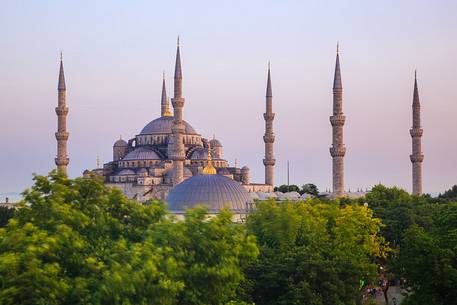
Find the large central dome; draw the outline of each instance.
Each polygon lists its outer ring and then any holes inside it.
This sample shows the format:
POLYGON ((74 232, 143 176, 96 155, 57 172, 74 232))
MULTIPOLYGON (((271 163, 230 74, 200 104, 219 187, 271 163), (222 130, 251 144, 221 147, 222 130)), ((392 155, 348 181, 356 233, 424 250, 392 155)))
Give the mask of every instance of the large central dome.
MULTIPOLYGON (((161 117, 156 119, 148 123, 142 130, 140 134, 142 135, 151 134, 169 134, 173 133, 171 128, 173 123, 174 117, 172 116, 163 116, 161 117)), ((197 133, 191 125, 185 121, 183 121, 185 126, 185 134, 194 134, 196 135, 197 133)))
POLYGON ((250 195, 238 182, 224 176, 215 174, 204 174, 195 176, 185 180, 173 188, 170 192, 166 201, 169 205, 169 209, 174 212, 183 211, 196 205, 201 204, 207 206, 210 212, 217 212, 223 208, 227 208, 232 211, 245 212, 247 208, 247 204, 252 202, 250 195))

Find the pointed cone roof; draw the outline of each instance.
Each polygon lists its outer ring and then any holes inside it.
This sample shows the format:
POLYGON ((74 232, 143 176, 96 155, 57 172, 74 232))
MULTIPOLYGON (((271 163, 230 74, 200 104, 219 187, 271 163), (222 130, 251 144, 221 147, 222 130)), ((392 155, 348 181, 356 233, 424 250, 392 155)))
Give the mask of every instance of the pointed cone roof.
POLYGON ((180 57, 179 36, 178 38, 177 51, 176 55, 175 72, 174 78, 182 78, 181 62, 180 57))
POLYGON ((58 85, 58 90, 66 90, 66 86, 65 82, 64 71, 63 64, 62 55, 61 53, 60 66, 59 76, 58 85))
POLYGON ((161 104, 164 105, 168 103, 167 100, 166 86, 165 79, 165 73, 163 73, 162 91, 161 100, 161 104))
POLYGON ((266 97, 272 97, 272 92, 271 79, 270 66, 270 62, 268 65, 268 71, 267 82, 266 97))
POLYGON ((414 90, 413 97, 413 105, 419 105, 420 103, 418 90, 417 79, 417 73, 415 70, 414 90))
POLYGON ((339 48, 337 45, 337 51, 335 69, 334 79, 333 88, 336 89, 342 89, 342 84, 340 67, 339 54, 339 48))

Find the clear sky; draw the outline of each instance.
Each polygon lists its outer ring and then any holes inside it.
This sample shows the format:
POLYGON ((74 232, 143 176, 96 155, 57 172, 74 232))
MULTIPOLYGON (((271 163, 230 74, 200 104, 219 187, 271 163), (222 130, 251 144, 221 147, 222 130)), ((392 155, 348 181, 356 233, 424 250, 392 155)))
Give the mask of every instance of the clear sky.
POLYGON ((147 122, 159 116, 162 70, 167 72, 168 91, 172 93, 172 76, 177 34, 181 36, 185 104, 184 117, 202 136, 211 137, 214 133, 224 146, 224 157, 232 163, 236 157, 239 165, 249 165, 254 182, 263 182, 263 144, 266 73, 267 63, 271 59, 275 117, 276 182, 286 183, 286 162, 291 161, 291 183, 300 184, 313 181, 322 191, 331 186, 331 159, 328 151, 331 141, 330 115, 332 108, 332 85, 336 42, 340 41, 344 96, 346 159, 346 188, 369 187, 379 182, 411 189, 410 138, 413 74, 417 67, 422 110, 424 163, 424 192, 440 192, 457 183, 457 1, 389 1, 40 1, 0 0, 0 7, 0 148, 0 193, 19 192, 31 184, 31 173, 46 174, 54 167, 57 93, 58 53, 63 50, 67 86, 70 176, 79 176, 85 168, 95 168, 97 153, 104 163, 112 159, 112 143, 122 134, 123 138, 135 137, 147 122))

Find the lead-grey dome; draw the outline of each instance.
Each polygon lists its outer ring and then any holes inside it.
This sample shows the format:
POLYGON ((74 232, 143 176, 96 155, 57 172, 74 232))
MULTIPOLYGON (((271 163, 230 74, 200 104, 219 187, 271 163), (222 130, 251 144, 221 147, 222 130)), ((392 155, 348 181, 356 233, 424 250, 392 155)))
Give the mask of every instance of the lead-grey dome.
POLYGON ((217 212, 223 208, 227 208, 232 211, 239 212, 246 212, 247 204, 252 202, 252 199, 247 191, 238 183, 232 179, 221 175, 216 174, 214 175, 200 175, 194 176, 182 182, 174 187, 170 192, 166 200, 171 211, 183 211, 196 205, 201 204, 207 206, 212 213, 217 212))
POLYGON ((126 141, 122 139, 118 139, 114 144, 113 146, 116 147, 124 147, 128 146, 128 145, 126 141))
POLYGON ((151 150, 144 147, 140 147, 127 154, 122 160, 160 160, 160 158, 157 153, 151 150))
MULTIPOLYGON (((169 134, 173 133, 171 128, 173 123, 174 117, 170 116, 164 116, 159 118, 158 118, 150 122, 144 127, 140 133, 141 135, 150 134, 169 134)), ((197 133, 192 126, 188 123, 184 121, 183 120, 185 127, 185 134, 197 134, 197 133)))
POLYGON ((213 147, 222 147, 222 145, 220 141, 214 138, 215 139, 211 139, 209 142, 211 146, 211 147, 215 148, 213 147))

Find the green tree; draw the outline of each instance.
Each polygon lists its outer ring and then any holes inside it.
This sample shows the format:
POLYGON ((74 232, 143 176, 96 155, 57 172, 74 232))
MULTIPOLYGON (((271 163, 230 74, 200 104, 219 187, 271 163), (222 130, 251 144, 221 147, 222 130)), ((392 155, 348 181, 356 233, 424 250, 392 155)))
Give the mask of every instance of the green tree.
POLYGON ((308 183, 303 185, 301 190, 300 193, 301 194, 309 194, 314 196, 318 196, 319 192, 319 191, 316 185, 311 183, 308 183))
POLYGON ((300 188, 296 185, 282 185, 278 187, 276 187, 275 186, 274 191, 278 191, 283 193, 292 192, 300 192, 300 188))
POLYGON ((368 208, 358 205, 349 205, 341 208, 338 202, 323 203, 316 199, 310 202, 288 202, 279 204, 273 201, 259 203, 256 210, 247 219, 248 232, 256 236, 260 250, 260 255, 257 261, 246 270, 248 279, 244 284, 244 294, 252 296, 248 301, 254 301, 257 305, 277 304, 352 304, 359 294, 359 280, 374 277, 377 272, 377 265, 373 263, 374 259, 385 256, 386 247, 380 234, 381 220, 372 217, 372 211, 368 208))
POLYGON ((457 185, 455 185, 450 188, 450 189, 445 191, 444 193, 439 195, 439 198, 450 200, 457 201, 457 185))
POLYGON ((0 228, 5 226, 8 222, 14 215, 15 209, 2 206, 0 206, 0 228))
POLYGON ((457 260, 457 203, 450 203, 446 205, 441 205, 432 211, 432 225, 427 228, 414 224, 406 232, 400 249, 399 256, 395 263, 399 274, 407 279, 407 286, 411 292, 405 304, 414 304, 418 305, 425 304, 443 305, 455 303, 457 299, 457 260))
POLYGON ((190 210, 184 220, 180 221, 167 214, 164 204, 160 202, 152 202, 148 205, 142 205, 135 201, 127 199, 119 190, 108 188, 98 179, 69 179, 54 173, 47 177, 36 176, 34 186, 24 193, 24 202, 6 227, 0 229, 0 304, 126 304, 203 304, 223 304, 230 301, 239 282, 243 280, 242 267, 257 255, 257 250, 253 237, 247 235, 241 226, 233 225, 230 220, 231 215, 227 212, 208 220, 204 209, 190 210))

